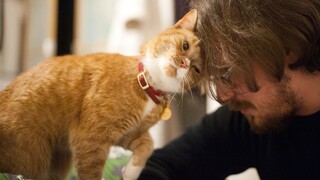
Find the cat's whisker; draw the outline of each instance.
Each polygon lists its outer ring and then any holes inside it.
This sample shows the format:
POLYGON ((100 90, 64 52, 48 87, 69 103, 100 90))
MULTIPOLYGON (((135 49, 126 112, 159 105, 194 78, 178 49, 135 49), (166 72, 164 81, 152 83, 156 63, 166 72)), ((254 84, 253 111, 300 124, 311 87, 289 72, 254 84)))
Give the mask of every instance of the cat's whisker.
POLYGON ((175 97, 177 93, 173 93, 173 95, 171 95, 171 97, 169 101, 169 104, 172 102, 175 97))
POLYGON ((187 92, 189 92, 191 96, 193 101, 195 102, 195 98, 194 98, 192 89, 191 88, 190 81, 189 83, 190 77, 187 75, 189 74, 186 74, 183 80, 184 80, 184 81, 187 85, 187 92))
POLYGON ((189 79, 188 74, 185 74, 182 78, 183 85, 182 90, 184 93, 184 90, 189 88, 189 84, 188 79, 188 77, 189 79), (187 88, 186 89, 185 82, 187 84, 187 88))
POLYGON ((181 93, 183 96, 185 89, 185 77, 183 77, 182 80, 181 93))
POLYGON ((193 91, 192 87, 189 82, 188 80, 191 78, 187 78, 188 84, 188 91, 190 92, 193 102, 197 103, 197 101, 194 95, 193 94, 194 91, 193 91))
MULTIPOLYGON (((181 94, 180 99, 180 104, 184 105, 183 104, 183 103, 184 97, 183 99, 184 95, 185 94, 181 94)), ((182 107, 183 107, 183 106, 182 105, 182 107)))
POLYGON ((184 81, 182 78, 181 83, 182 85, 180 87, 180 93, 179 91, 180 96, 180 100, 179 104, 184 102, 183 101, 182 98, 183 100, 184 90, 184 81))
POLYGON ((192 99, 194 99, 193 94, 191 88, 191 86, 189 81, 190 77, 189 79, 188 75, 186 75, 186 81, 188 88, 187 88, 190 93, 190 94, 192 97, 192 99))
MULTIPOLYGON (((183 105, 183 99, 181 99, 181 97, 184 95, 179 93, 178 93, 174 93, 180 95, 180 98, 178 101, 177 100, 177 104, 178 108, 182 103, 183 105)), ((173 100, 173 99, 172 98, 172 100, 173 100)))
POLYGON ((187 88, 187 92, 188 91, 190 90, 190 86, 188 74, 185 74, 181 79, 181 81, 182 85, 180 89, 181 93, 180 92, 181 96, 180 103, 183 103, 184 94, 185 94, 187 88))

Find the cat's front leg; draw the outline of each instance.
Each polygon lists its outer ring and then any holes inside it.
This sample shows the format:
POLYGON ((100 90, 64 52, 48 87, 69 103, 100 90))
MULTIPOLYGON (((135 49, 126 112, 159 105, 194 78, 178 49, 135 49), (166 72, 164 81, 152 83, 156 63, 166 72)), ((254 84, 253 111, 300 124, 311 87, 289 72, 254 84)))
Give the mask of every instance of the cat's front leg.
POLYGON ((102 173, 107 157, 111 144, 103 138, 96 134, 94 136, 87 133, 78 131, 75 135, 71 136, 71 147, 73 155, 75 166, 77 170, 79 180, 102 180, 102 173))
POLYGON ((132 155, 129 162, 128 163, 125 167, 123 173, 123 180, 136 180, 139 176, 141 172, 144 167, 146 162, 152 153, 153 151, 153 141, 149 133, 150 132, 147 132, 142 134, 137 138, 130 142, 129 149, 132 150, 132 155))

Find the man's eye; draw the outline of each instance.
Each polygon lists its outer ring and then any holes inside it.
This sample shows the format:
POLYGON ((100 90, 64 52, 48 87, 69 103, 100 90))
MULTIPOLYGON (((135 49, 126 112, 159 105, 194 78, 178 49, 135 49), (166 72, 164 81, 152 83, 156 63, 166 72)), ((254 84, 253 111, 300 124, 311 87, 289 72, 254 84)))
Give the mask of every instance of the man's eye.
POLYGON ((183 44, 183 50, 187 51, 189 48, 189 43, 186 41, 184 41, 183 44))

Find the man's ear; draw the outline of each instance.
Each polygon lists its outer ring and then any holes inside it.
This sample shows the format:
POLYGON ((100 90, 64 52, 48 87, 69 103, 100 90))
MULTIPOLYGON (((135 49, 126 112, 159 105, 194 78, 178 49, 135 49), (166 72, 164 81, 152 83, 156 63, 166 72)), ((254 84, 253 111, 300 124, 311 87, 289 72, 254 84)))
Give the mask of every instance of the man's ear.
POLYGON ((292 64, 296 63, 297 59, 298 61, 299 55, 299 54, 292 51, 290 51, 286 53, 285 62, 286 66, 290 66, 290 64, 292 64))
POLYGON ((197 21, 197 10, 195 9, 193 9, 191 10, 178 21, 174 26, 178 28, 182 28, 192 31, 194 31, 197 21))

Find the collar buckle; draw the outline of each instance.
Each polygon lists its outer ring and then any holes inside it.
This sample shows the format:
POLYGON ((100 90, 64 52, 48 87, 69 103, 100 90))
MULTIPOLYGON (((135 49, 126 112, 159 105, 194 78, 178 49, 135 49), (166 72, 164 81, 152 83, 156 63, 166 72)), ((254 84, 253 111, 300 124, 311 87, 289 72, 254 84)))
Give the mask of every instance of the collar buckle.
POLYGON ((143 72, 140 72, 137 76, 138 81, 141 88, 144 90, 148 89, 150 86, 148 82, 146 80, 145 71, 141 71, 143 72))

